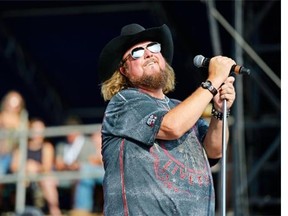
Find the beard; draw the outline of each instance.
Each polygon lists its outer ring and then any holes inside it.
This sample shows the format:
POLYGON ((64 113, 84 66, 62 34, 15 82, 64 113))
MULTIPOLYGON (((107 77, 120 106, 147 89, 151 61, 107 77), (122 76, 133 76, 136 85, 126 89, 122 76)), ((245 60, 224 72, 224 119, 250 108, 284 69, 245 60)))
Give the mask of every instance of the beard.
POLYGON ((162 68, 160 71, 152 74, 153 75, 147 75, 145 72, 142 77, 136 78, 130 78, 130 81, 134 87, 143 87, 149 89, 158 89, 162 88, 163 89, 167 83, 168 77, 168 76, 164 69, 163 71, 162 68))

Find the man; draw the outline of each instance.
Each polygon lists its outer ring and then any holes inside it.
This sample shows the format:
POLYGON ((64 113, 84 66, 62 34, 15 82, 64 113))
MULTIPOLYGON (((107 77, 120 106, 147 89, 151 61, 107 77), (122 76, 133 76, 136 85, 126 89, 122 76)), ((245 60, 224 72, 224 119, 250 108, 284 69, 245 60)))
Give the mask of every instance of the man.
MULTIPOLYGON (((71 131, 66 137, 66 142, 61 142, 57 144, 56 151, 56 160, 55 164, 56 170, 63 171, 65 170, 70 171, 78 171, 82 174, 86 175, 89 174, 93 174, 98 177, 93 178, 89 177, 80 179, 76 182, 74 190, 73 207, 73 211, 76 214, 80 214, 79 212, 84 214, 93 212, 94 202, 94 189, 95 185, 102 185, 104 173, 104 169, 102 163, 98 162, 103 159, 100 154, 96 151, 102 151, 96 148, 96 142, 95 138, 89 137, 85 135, 76 129, 71 131)), ((74 116, 70 116, 66 121, 66 126, 77 126, 81 124, 81 120, 74 116)), ((102 141, 98 139, 97 142, 101 142, 102 141)), ((63 182, 59 182, 63 184, 63 182)))
POLYGON ((102 84, 101 91, 104 99, 110 101, 106 109, 102 127, 102 152, 105 170, 104 183, 104 212, 106 216, 115 215, 186 215, 215 215, 215 197, 210 167, 222 157, 222 123, 223 115, 221 111, 223 100, 227 99, 227 108, 231 107, 235 99, 235 93, 233 85, 234 77, 229 77, 230 69, 235 63, 232 59, 220 56, 215 57, 210 60, 208 77, 206 81, 182 102, 177 100, 168 98, 166 94, 174 89, 174 72, 171 66, 173 53, 173 43, 171 33, 167 25, 147 29, 137 24, 131 24, 123 27, 119 36, 111 40, 103 49, 99 58, 98 68, 102 84), (214 107, 210 124, 203 120, 200 116, 213 98, 214 107))

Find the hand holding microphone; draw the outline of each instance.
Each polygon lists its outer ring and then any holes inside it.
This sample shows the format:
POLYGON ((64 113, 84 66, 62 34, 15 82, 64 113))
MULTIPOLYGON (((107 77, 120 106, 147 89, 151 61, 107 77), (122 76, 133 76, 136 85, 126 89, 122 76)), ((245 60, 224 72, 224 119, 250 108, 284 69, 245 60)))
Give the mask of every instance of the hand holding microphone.
MULTIPOLYGON (((202 67, 208 68, 211 59, 209 58, 207 58, 202 55, 198 55, 194 57, 194 65, 199 68, 202 67)), ((234 66, 233 64, 230 71, 230 75, 232 75, 234 73, 238 75, 241 74, 245 75, 243 74, 249 75, 250 73, 250 69, 245 68, 245 67, 234 64, 234 66)))
MULTIPOLYGON (((211 88, 216 88, 218 94, 213 94, 213 91, 211 92, 213 95, 213 100, 216 110, 221 111, 223 101, 226 100, 227 102, 227 108, 229 109, 232 105, 235 99, 236 93, 235 95, 235 90, 233 85, 235 78, 230 75, 237 74, 249 74, 250 70, 236 64, 234 60, 230 58, 222 56, 218 56, 211 58, 206 58, 201 55, 197 55, 194 59, 194 65, 199 68, 202 67, 209 68, 209 73, 207 81, 210 81, 211 85, 211 88)), ((201 85, 202 87, 203 82, 201 85)))

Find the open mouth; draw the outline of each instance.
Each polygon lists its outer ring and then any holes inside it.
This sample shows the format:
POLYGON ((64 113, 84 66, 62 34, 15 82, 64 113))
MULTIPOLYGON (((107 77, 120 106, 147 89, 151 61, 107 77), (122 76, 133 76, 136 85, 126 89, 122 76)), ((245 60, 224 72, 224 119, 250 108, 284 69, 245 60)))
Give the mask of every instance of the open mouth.
POLYGON ((149 60, 145 63, 144 67, 153 65, 153 64, 157 63, 156 60, 152 59, 154 60, 149 60))

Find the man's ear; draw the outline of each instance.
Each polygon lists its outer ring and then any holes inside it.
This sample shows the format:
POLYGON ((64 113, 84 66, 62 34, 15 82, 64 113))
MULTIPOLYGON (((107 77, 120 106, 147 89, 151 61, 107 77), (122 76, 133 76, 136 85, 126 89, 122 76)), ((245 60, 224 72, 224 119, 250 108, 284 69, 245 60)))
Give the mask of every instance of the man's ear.
POLYGON ((121 66, 119 69, 120 73, 124 76, 126 76, 126 70, 124 66, 121 66))

